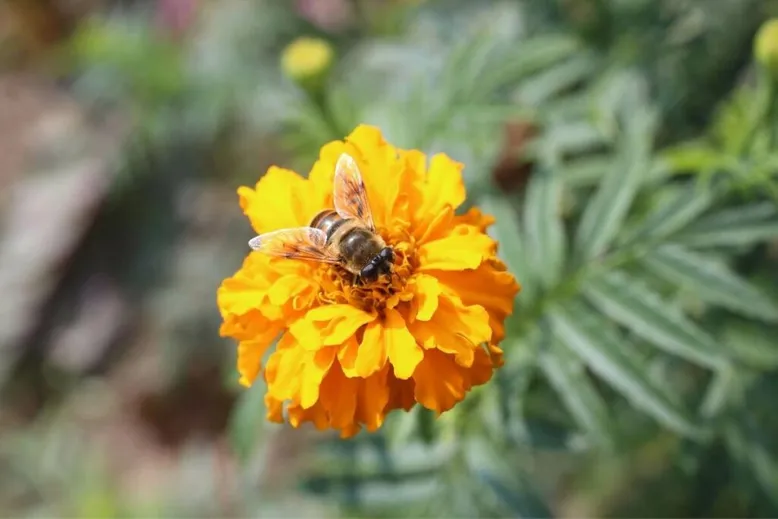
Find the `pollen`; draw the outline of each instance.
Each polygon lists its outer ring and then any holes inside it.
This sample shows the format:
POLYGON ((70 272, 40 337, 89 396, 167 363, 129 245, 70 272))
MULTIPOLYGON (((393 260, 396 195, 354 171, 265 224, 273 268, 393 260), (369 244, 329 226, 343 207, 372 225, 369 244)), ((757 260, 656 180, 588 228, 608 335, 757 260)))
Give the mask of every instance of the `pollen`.
POLYGON ((368 283, 357 282, 353 274, 337 266, 330 266, 319 270, 319 283, 322 289, 317 298, 321 304, 348 304, 365 312, 370 313, 383 317, 387 308, 393 309, 402 301, 410 301, 413 295, 406 290, 407 283, 418 264, 415 245, 412 237, 408 237, 409 241, 392 242, 389 237, 382 233, 387 245, 393 248, 395 255, 391 274, 381 276, 375 281, 368 283))

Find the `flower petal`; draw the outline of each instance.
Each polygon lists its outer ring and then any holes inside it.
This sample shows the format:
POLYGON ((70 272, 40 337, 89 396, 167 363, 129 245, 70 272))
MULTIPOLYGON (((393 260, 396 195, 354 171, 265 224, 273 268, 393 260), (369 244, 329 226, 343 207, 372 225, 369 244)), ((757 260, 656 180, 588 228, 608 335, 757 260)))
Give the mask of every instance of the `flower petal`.
POLYGON ((387 385, 387 379, 389 367, 385 365, 383 369, 362 381, 362 387, 359 393, 356 413, 355 417, 358 422, 365 424, 368 431, 373 432, 377 430, 383 423, 385 416, 385 409, 390 397, 389 387, 387 385))
POLYGON ((238 359, 237 364, 240 377, 239 383, 246 387, 250 387, 253 383, 260 371, 261 367, 261 360, 271 345, 273 341, 282 331, 282 327, 278 325, 274 325, 255 333, 252 339, 240 341, 238 345, 238 359))
POLYGON ((315 323, 304 317, 292 323, 289 327, 289 333, 304 350, 311 351, 315 351, 323 346, 321 328, 315 323))
POLYGON ((322 382, 320 390, 320 405, 329 415, 329 422, 331 427, 342 430, 349 427, 353 424, 357 404, 359 379, 351 379, 346 377, 340 368, 339 364, 335 363, 322 382))
POLYGON ((312 407, 319 400, 320 388, 321 384, 324 377, 330 369, 337 354, 337 347, 326 347, 315 352, 306 360, 302 375, 300 395, 300 406, 305 409, 312 407))
POLYGON ((335 165, 341 153, 348 153, 356 160, 365 183, 369 202, 375 223, 380 228, 386 227, 395 218, 399 216, 394 210, 396 205, 401 209, 404 204, 397 204, 401 194, 409 190, 408 170, 398 156, 398 150, 386 142, 378 128, 367 125, 359 125, 344 141, 334 141, 324 146, 321 150, 319 159, 311 171, 310 178, 318 185, 327 188, 331 194, 335 165))
POLYGON ((439 282, 457 294, 465 304, 483 306, 490 314, 490 326, 493 331, 493 341, 500 341, 504 336, 504 319, 513 312, 514 301, 521 288, 512 274, 505 270, 505 265, 498 261, 493 259, 484 263, 476 269, 461 272, 447 271, 429 271, 439 282), (489 290, 484 290, 480 287, 489 287, 489 290))
POLYGON ((436 311, 438 306, 438 299, 441 292, 441 288, 436 278, 432 276, 422 274, 414 277, 413 282, 414 298, 412 302, 414 310, 411 315, 417 320, 428 321, 436 311))
POLYGON ((383 325, 377 321, 375 321, 367 325, 357 355, 355 367, 356 374, 360 377, 365 378, 380 370, 385 366, 387 358, 386 344, 384 340, 383 325))
POLYGON ((355 336, 348 339, 344 344, 340 346, 338 353, 338 360, 342 368, 345 375, 350 378, 357 377, 356 361, 360 350, 360 344, 357 340, 356 336, 355 336))
POLYGON ((480 349, 479 344, 487 342, 491 339, 492 330, 489 326, 489 316, 485 309, 476 305, 466 306, 453 294, 443 294, 439 300, 439 306, 432 319, 427 322, 418 320, 409 325, 412 333, 426 348, 434 347, 446 353, 453 354, 456 361, 460 366, 469 367, 473 364, 476 349, 480 349))
POLYGON ((306 315, 306 320, 319 322, 328 321, 321 332, 323 338, 322 342, 325 346, 334 345, 340 345, 355 334, 359 328, 375 319, 374 315, 348 304, 335 304, 331 305, 325 305, 309 311, 306 315))
POLYGON ((465 381, 461 371, 456 364, 451 356, 436 350, 427 350, 422 361, 418 366, 413 376, 415 383, 414 397, 423 406, 440 414, 452 408, 455 404, 463 399, 466 393, 465 381))
POLYGON ((255 231, 259 234, 278 229, 307 225, 315 214, 322 208, 323 200, 313 184, 292 171, 272 166, 265 175, 259 180, 254 189, 243 187, 238 189, 240 205, 244 213, 249 219, 255 231))
POLYGON ((393 366, 395 375, 399 379, 407 379, 411 377, 414 371, 425 355, 413 335, 409 332, 401 315, 394 309, 387 310, 384 325, 384 339, 389 359, 393 366))
POLYGON ((419 249, 420 266, 418 271, 425 272, 433 270, 458 271, 477 268, 485 259, 491 256, 494 242, 488 236, 481 234, 470 235, 454 234, 441 239, 423 244, 419 249))

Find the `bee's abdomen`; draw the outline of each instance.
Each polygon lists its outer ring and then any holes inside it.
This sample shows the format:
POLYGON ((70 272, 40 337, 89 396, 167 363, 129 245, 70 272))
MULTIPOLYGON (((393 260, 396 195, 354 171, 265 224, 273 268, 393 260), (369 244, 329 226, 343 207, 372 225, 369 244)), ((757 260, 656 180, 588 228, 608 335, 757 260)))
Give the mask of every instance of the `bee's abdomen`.
POLYGON ((355 266, 362 267, 372 260, 383 248, 382 244, 378 242, 370 231, 359 227, 355 227, 347 230, 340 241, 340 250, 342 255, 350 260, 355 266))
POLYGON ((337 229, 347 221, 339 216, 335 210, 328 209, 320 212, 312 219, 310 226, 321 230, 326 233, 328 242, 331 239, 337 229))

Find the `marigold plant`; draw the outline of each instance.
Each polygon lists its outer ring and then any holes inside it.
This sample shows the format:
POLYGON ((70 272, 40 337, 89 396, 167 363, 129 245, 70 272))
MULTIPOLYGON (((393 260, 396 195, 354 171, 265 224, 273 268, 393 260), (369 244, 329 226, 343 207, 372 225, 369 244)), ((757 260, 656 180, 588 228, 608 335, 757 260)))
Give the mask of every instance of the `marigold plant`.
POLYGON ((494 219, 474 209, 458 216, 455 212, 467 196, 461 174, 463 166, 442 154, 428 158, 417 150, 400 150, 386 142, 378 128, 362 125, 344 140, 325 144, 307 179, 288 170, 272 166, 254 188, 242 187, 238 190, 240 205, 257 233, 310 225, 313 216, 333 205, 333 183, 336 163, 344 152, 354 158, 363 178, 376 229, 395 253, 391 275, 360 285, 342 268, 321 262, 275 257, 252 250, 237 273, 223 282, 216 297, 224 321, 219 333, 238 340, 238 368, 241 384, 249 387, 262 372, 267 385, 268 420, 281 423, 285 416, 294 428, 309 420, 319 429, 338 429, 343 437, 353 436, 364 426, 370 431, 378 430, 390 410, 411 408, 417 403, 440 414, 458 404, 472 387, 486 383, 503 361, 499 342, 505 337, 504 324, 520 286, 496 255, 497 243, 484 232, 494 219), (261 360, 274 343, 275 348, 262 370, 261 360))

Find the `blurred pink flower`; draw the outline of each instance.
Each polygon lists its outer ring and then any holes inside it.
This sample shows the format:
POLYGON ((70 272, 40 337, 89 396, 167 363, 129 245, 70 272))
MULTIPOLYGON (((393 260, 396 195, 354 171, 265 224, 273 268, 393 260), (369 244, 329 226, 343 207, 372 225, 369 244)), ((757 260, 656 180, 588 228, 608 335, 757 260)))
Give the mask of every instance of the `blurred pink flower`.
POLYGON ((352 11, 350 3, 346 0, 296 0, 296 7, 298 12, 301 16, 320 28, 329 31, 336 31, 343 28, 351 22, 352 18, 352 11))
POLYGON ((195 20, 199 4, 198 0, 157 0, 156 19, 158 25, 164 33, 177 39, 183 36, 195 20))

